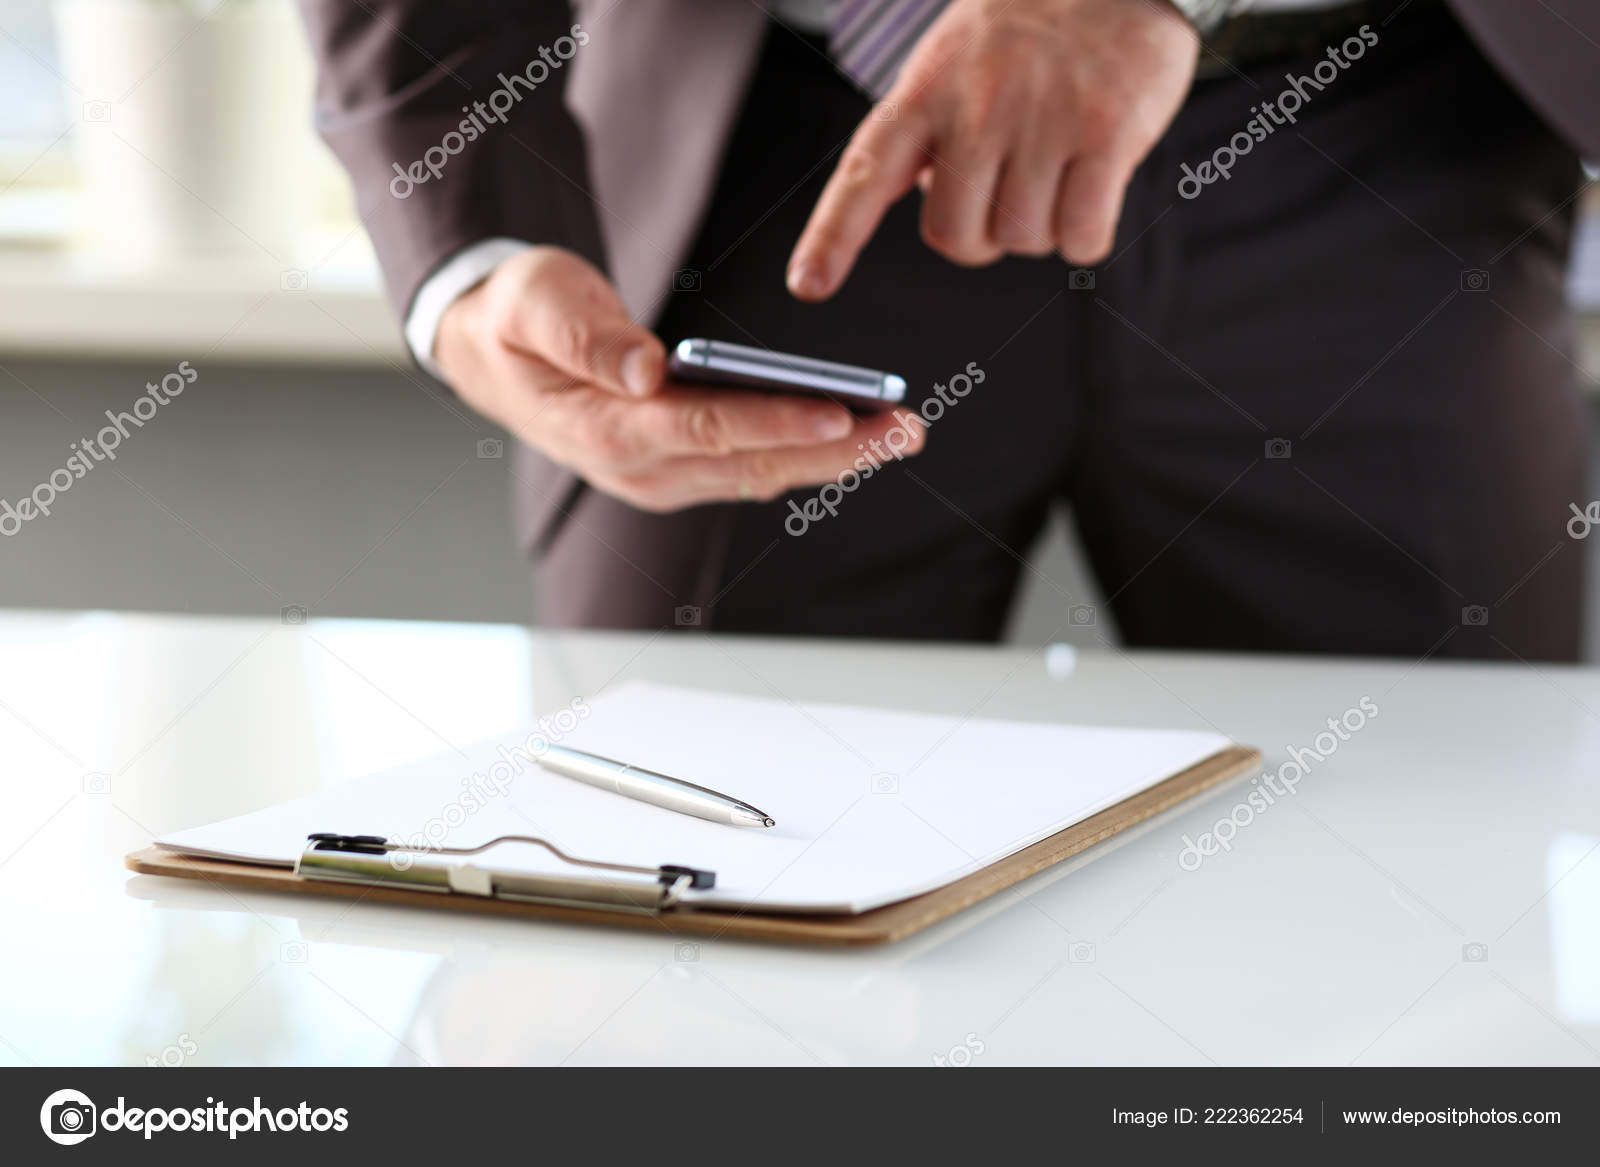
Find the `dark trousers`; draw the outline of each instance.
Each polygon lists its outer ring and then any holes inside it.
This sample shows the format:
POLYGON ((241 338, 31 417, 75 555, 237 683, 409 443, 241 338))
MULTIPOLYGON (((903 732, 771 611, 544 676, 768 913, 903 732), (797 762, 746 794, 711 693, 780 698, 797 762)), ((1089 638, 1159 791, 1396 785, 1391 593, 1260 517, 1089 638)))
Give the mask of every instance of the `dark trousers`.
MULTIPOLYGON (((1180 164, 1207 160, 1297 75, 1309 75, 1321 56, 1262 62, 1238 76, 1199 82, 1173 127, 1134 178, 1111 259, 1078 273, 1058 259, 1012 259, 975 271, 949 264, 920 242, 916 195, 893 209, 842 292, 826 305, 801 305, 784 292, 785 261, 843 143, 868 103, 835 73, 813 43, 774 28, 691 260, 701 286, 675 295, 657 329, 666 342, 701 335, 885 368, 907 376, 915 402, 975 364, 983 380, 933 423, 925 452, 865 479, 800 534, 788 499, 648 514, 586 489, 543 544, 538 581, 543 618, 551 624, 862 637, 995 639, 1052 506, 1070 504, 1106 600, 1130 645, 1260 651, 1574 659, 1580 647, 1581 548, 1563 530, 1584 485, 1585 441, 1563 285, 1577 159, 1503 83, 1442 10, 1419 4, 1416 19, 1403 10, 1354 64, 1192 200, 1179 196, 1180 164)), ((1055 592, 1064 625, 1080 598, 1055 592)))

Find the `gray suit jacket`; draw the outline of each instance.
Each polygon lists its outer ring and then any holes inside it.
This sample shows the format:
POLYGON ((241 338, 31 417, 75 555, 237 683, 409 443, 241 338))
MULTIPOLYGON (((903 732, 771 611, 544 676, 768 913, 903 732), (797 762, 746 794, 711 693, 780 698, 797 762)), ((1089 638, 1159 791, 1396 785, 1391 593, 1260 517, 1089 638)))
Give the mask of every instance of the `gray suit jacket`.
MULTIPOLYGON (((363 219, 382 262, 390 297, 402 315, 425 277, 453 252, 486 236, 505 236, 569 246, 609 272, 631 311, 646 324, 655 318, 704 212, 766 26, 766 13, 753 0, 571 0, 318 0, 301 0, 319 68, 317 125, 352 175, 363 219), (574 20, 589 34, 589 43, 520 103, 526 108, 450 158, 438 179, 418 184, 404 200, 390 193, 396 163, 405 168, 457 126, 464 103, 486 100, 508 75, 568 33, 574 20)), ((1449 0, 1482 49, 1552 126, 1588 157, 1600 159, 1600 0, 1449 0)), ((529 451, 519 471, 536 496, 526 535, 535 540, 574 495, 571 475, 529 451)))

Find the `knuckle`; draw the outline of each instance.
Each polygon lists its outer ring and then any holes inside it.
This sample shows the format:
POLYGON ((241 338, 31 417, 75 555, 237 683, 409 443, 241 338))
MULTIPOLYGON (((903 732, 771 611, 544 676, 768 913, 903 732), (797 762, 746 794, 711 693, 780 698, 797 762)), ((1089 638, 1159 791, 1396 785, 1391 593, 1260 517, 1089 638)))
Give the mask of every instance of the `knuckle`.
POLYGON ((584 317, 565 313, 554 323, 553 336, 557 355, 579 364, 588 359, 594 339, 594 329, 584 317))
POLYGON ((923 223, 922 234, 925 243, 934 251, 955 263, 968 266, 982 265, 996 257, 996 252, 981 240, 970 238, 945 219, 923 223))
POLYGON ((714 454, 723 454, 730 451, 731 443, 725 418, 716 406, 705 402, 686 407, 682 417, 682 425, 685 438, 695 448, 714 454))
POLYGON ((1056 231, 1066 240, 1081 240, 1098 229, 1098 217, 1092 209, 1084 204, 1082 199, 1068 199, 1063 201, 1056 217, 1056 231))
POLYGON ((1010 253, 1032 257, 1041 257, 1050 254, 1056 250, 1056 243, 1051 237, 1031 232, 1025 232, 1003 240, 1006 248, 1010 253))
POLYGON ((1103 257, 1110 247, 1109 239, 1110 233, 1101 224, 1090 222, 1079 222, 1068 226, 1059 233, 1061 246, 1075 262, 1090 264, 1103 257))
POLYGON ((1123 119, 1118 102, 1099 96, 1091 96, 1079 102, 1075 122, 1080 140, 1089 144, 1102 143, 1113 137, 1119 129, 1123 119))
POLYGON ((740 462, 739 484, 760 501, 770 501, 787 490, 787 480, 779 460, 771 453, 757 452, 748 455, 740 462))
POLYGON ((996 208, 994 228, 996 239, 1013 252, 1031 255, 1042 255, 1054 250, 1055 242, 1047 229, 1041 229, 1037 221, 1038 217, 1035 212, 1020 204, 1001 205, 996 208))
POLYGON ((560 285, 552 259, 538 248, 505 262, 491 274, 482 287, 497 316, 504 318, 520 318, 532 305, 541 309, 550 302, 552 290, 560 285))
POLYGON ((546 247, 533 247, 515 257, 500 269, 510 273, 514 273, 527 284, 535 284, 559 267, 562 256, 558 249, 546 247))
POLYGON ((584 259, 561 247, 543 245, 532 247, 506 261, 491 276, 491 281, 504 275, 510 293, 524 295, 560 295, 583 289, 603 280, 597 280, 598 273, 584 259))
POLYGON ((788 492, 790 485, 787 481, 771 480, 759 480, 751 487, 751 495, 755 501, 764 502, 772 502, 788 492))
POLYGON ((530 295, 537 294, 542 286, 546 269, 544 261, 534 253, 528 252, 511 258, 492 271, 482 287, 495 301, 503 305, 514 303, 530 295))
POLYGON ((925 243, 935 251, 953 258, 961 242, 950 221, 943 217, 932 215, 925 215, 921 223, 921 235, 925 243))
POLYGON ((896 121, 913 128, 926 125, 933 120, 935 101, 931 85, 918 80, 914 68, 908 66, 896 88, 887 95, 885 102, 893 105, 896 113, 896 121))
POLYGON ((860 188, 872 185, 881 169, 879 161, 869 148, 857 141, 853 141, 846 149, 839 162, 838 171, 841 182, 852 188, 860 188))

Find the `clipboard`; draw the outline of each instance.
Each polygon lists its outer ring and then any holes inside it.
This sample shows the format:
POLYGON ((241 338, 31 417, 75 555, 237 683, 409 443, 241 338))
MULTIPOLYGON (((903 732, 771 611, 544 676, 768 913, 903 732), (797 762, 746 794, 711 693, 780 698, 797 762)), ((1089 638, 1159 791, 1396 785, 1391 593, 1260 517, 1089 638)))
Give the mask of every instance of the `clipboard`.
MULTIPOLYGON (((836 946, 876 945, 899 941, 939 922, 1261 763, 1260 750, 1235 744, 1133 796, 941 888, 857 914, 821 915, 700 907, 661 896, 652 910, 634 896, 611 894, 591 901, 509 898, 480 882, 477 888, 436 887, 430 890, 387 879, 373 883, 239 861, 195 857, 154 846, 128 854, 124 864, 135 873, 183 878, 252 890, 351 898, 365 902, 468 911, 517 919, 545 920, 651 929, 669 934, 836 946)), ((649 869, 626 869, 637 888, 640 879, 679 889, 706 873, 685 868, 649 869)), ((579 859, 580 864, 620 869, 620 865, 579 859)))

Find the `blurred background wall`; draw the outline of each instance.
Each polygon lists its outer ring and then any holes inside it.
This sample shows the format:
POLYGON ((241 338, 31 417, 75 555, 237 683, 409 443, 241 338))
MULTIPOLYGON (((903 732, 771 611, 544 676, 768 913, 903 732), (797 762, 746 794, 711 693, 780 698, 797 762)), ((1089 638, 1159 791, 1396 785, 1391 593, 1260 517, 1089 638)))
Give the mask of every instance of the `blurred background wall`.
MULTIPOLYGON (((289 0, 0 0, 0 498, 16 500, 63 465, 72 447, 185 360, 199 373, 196 383, 57 499, 53 513, 0 540, 0 608, 123 608, 211 613, 348 615, 479 621, 526 621, 532 608, 528 575, 510 536, 508 464, 494 428, 441 393, 405 356, 341 175, 309 130, 309 73, 289 0)), ((1067 604, 1095 600, 1066 522, 1059 522, 1038 552, 1012 635, 1034 642, 1058 628, 1067 604)), ((1591 313, 1585 331, 1587 383, 1600 419, 1600 205, 1593 201, 1572 293, 1591 313)), ((1600 561, 1592 573, 1591 657, 1600 657, 1600 561)), ((1064 634, 1089 644, 1104 626, 1064 634)))

